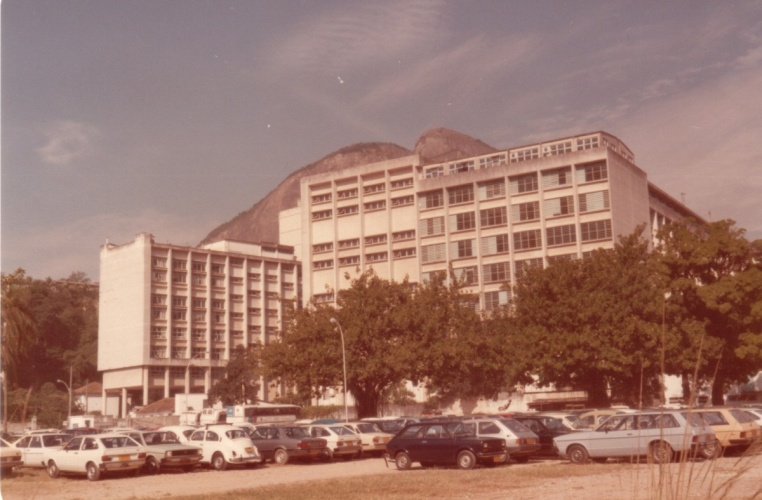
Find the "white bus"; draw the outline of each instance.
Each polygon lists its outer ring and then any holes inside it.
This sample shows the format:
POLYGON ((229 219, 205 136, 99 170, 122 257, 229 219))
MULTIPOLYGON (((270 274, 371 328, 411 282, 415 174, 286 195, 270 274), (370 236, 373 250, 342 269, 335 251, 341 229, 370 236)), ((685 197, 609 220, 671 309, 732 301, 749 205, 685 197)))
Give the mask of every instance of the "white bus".
POLYGON ((296 421, 299 417, 300 407, 296 405, 286 404, 276 404, 261 402, 255 404, 227 406, 226 423, 287 423, 296 421))

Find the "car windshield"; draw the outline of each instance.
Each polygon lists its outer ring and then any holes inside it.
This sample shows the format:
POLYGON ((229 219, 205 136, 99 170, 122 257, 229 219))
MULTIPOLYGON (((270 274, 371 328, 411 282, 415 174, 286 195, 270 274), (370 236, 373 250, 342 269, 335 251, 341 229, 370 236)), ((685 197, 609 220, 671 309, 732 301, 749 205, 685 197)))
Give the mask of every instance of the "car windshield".
POLYGON ((587 426, 578 416, 574 415, 568 415, 563 418, 572 426, 573 429, 583 429, 587 427, 587 426))
POLYGON ((61 446, 67 442, 70 436, 67 435, 48 435, 42 437, 43 445, 45 447, 50 447, 61 446))
POLYGON ((144 440, 147 444, 167 444, 178 443, 178 441, 174 434, 167 432, 160 431, 162 432, 149 432, 143 434, 144 440))
POLYGON ((310 437, 306 429, 301 427, 289 427, 284 429, 286 436, 293 438, 301 438, 310 437))
POLYGON ((379 432, 379 430, 374 424, 370 423, 363 423, 359 424, 356 424, 356 428, 357 428, 359 432, 364 433, 379 432))
POLYGON ((544 421, 543 422, 548 429, 555 430, 563 430, 566 428, 565 427, 561 421, 557 419, 553 418, 546 418, 542 420, 544 421))
POLYGON ((136 447, 140 445, 134 440, 128 436, 115 436, 113 437, 107 437, 101 438, 102 444, 106 448, 136 447))
POLYGON ((455 423, 448 423, 445 427, 450 434, 455 437, 471 436, 475 436, 474 432, 461 422, 457 422, 455 423))
POLYGON ((246 438, 248 437, 246 433, 242 430, 241 429, 238 429, 234 430, 229 430, 225 432, 225 434, 228 438, 233 439, 242 438, 246 438))
POLYGON ((501 419, 500 422, 506 427, 510 430, 515 433, 525 432, 532 432, 528 428, 519 422, 513 419, 501 419))
POLYGON ((331 430, 338 435, 355 435, 355 433, 349 429, 345 427, 341 426, 337 426, 333 427, 334 426, 330 427, 331 430))
POLYGON ((682 416, 688 421, 690 425, 694 426, 701 427, 705 425, 704 421, 700 415, 695 413, 681 413, 682 416))

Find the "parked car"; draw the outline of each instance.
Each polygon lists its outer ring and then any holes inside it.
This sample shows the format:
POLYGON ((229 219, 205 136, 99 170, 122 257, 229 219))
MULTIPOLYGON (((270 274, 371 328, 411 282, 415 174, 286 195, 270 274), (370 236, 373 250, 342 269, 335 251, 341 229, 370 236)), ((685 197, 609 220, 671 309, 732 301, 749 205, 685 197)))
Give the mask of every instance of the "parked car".
POLYGON ((321 457, 326 460, 330 460, 335 457, 341 457, 348 461, 362 450, 362 442, 359 436, 339 423, 334 425, 310 425, 306 426, 310 436, 323 439, 327 442, 326 454, 321 457))
POLYGON ((262 425, 251 429, 248 435, 259 451, 263 461, 270 460, 277 465, 284 465, 293 459, 311 459, 323 457, 327 454, 327 443, 325 439, 311 437, 306 428, 292 425, 262 425))
POLYGON ((358 435, 361 440, 362 448, 361 453, 374 454, 379 456, 384 454, 386 450, 386 445, 392 437, 392 435, 382 431, 374 422, 350 422, 342 424, 358 435))
POLYGON ((584 430, 587 428, 585 423, 581 421, 578 415, 573 413, 561 412, 541 412, 539 416, 549 417, 554 418, 560 421, 562 425, 573 431, 584 430))
POLYGON ((23 465, 23 460, 21 452, 14 446, 3 439, 0 439, 0 472, 3 476, 9 473, 16 467, 23 465))
POLYGON ((564 435, 572 432, 557 419, 552 417, 542 416, 534 414, 516 414, 513 418, 522 424, 538 436, 541 447, 537 455, 556 456, 557 452, 554 446, 553 441, 556 437, 564 435))
POLYGON ((516 420, 508 418, 478 418, 463 420, 466 426, 479 437, 499 437, 505 440, 507 457, 519 463, 525 463, 529 460, 530 456, 539 452, 541 447, 539 437, 533 432, 516 420))
POLYGON ((45 452, 51 449, 59 449, 67 442, 71 439, 71 435, 59 433, 45 433, 41 434, 29 434, 22 437, 13 444, 21 452, 24 463, 26 467, 39 468, 44 468, 45 464, 43 460, 45 452))
POLYGON ((85 474, 90 481, 97 481, 106 473, 120 472, 137 474, 140 468, 145 464, 146 456, 145 450, 135 441, 127 435, 114 433, 76 436, 67 442, 62 448, 51 450, 45 453, 45 462, 48 474, 52 478, 57 478, 61 473, 80 474, 85 474))
POLYGON ((403 429, 406 425, 420 421, 420 419, 408 417, 370 417, 362 419, 362 421, 375 423, 382 431, 393 435, 403 429))
POLYGON ((195 426, 185 425, 174 425, 172 426, 168 426, 162 427, 157 430, 161 431, 165 431, 171 434, 179 443, 186 444, 190 444, 189 437, 199 428, 195 426))
POLYGON ((462 469, 471 469, 478 463, 489 465, 506 462, 505 440, 502 438, 478 437, 461 421, 452 420, 439 422, 432 421, 410 424, 397 434, 387 445, 387 453, 385 457, 394 461, 399 470, 409 470, 413 462, 419 462, 423 468, 435 464, 455 465, 462 469))
POLYGON ((625 413, 622 409, 605 408, 603 409, 595 409, 587 410, 579 414, 579 418, 582 424, 588 429, 594 429, 609 417, 613 415, 625 413))
POLYGON ((144 447, 147 454, 146 461, 142 470, 149 474, 155 474, 164 469, 181 469, 188 473, 201 461, 201 449, 196 446, 181 444, 173 433, 165 431, 130 431, 125 433, 144 447))
POLYGON ((656 410, 611 416, 593 431, 571 432, 554 438, 554 443, 559 455, 566 457, 573 463, 579 464, 586 463, 590 459, 597 462, 604 462, 609 458, 628 458, 646 456, 654 463, 668 463, 676 453, 698 454, 715 440, 714 434, 709 426, 705 425, 701 419, 675 411, 656 410))
POLYGON ((762 432, 759 426, 750 415, 739 408, 712 407, 687 410, 688 413, 699 415, 713 430, 717 440, 705 449, 704 453, 707 458, 714 458, 722 455, 726 450, 739 451, 745 450, 756 440, 762 438, 762 432))
POLYGON ((252 467, 261 463, 262 459, 252 441, 241 428, 227 424, 211 424, 195 430, 188 439, 191 445, 200 447, 202 451, 201 463, 209 465, 216 470, 224 470, 231 464, 242 464, 248 467, 252 467))

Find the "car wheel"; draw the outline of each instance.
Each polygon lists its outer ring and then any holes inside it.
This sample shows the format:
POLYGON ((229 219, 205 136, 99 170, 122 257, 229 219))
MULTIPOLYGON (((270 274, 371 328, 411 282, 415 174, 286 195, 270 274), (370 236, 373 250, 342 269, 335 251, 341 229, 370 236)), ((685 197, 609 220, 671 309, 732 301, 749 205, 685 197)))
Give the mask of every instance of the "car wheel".
POLYGON ((146 461, 144 466, 145 472, 152 475, 159 473, 159 465, 155 458, 151 456, 149 456, 146 461))
POLYGON ((651 444, 649 448, 648 458, 654 463, 661 464, 669 463, 672 459, 673 452, 670 446, 666 442, 660 441, 651 444))
POLYGON ((717 458, 722 455, 723 449, 718 440, 715 439, 712 443, 706 446, 702 451, 702 455, 707 459, 713 459, 717 458))
POLYGON ((465 470, 474 468, 476 461, 474 454, 470 451, 464 450, 458 454, 457 459, 457 466, 461 469, 465 470))
POLYGON ((399 452, 395 457, 395 464, 398 470, 406 470, 411 469, 412 463, 410 456, 405 452, 399 452))
POLYGON ((289 459, 288 453, 283 449, 277 449, 274 453, 273 458, 273 462, 278 465, 284 465, 288 463, 289 459))
POLYGON ((589 456, 587 450, 583 446, 579 445, 573 445, 567 450, 567 454, 571 463, 578 464, 584 464, 588 462, 589 456))
POLYGON ((89 462, 86 467, 86 471, 87 479, 91 481, 98 481, 101 476, 101 472, 99 467, 95 463, 89 462))
POLYGON ((330 450, 326 450, 326 452, 319 457, 320 460, 324 462, 329 462, 332 460, 333 456, 333 452, 330 450))
POLYGON ((224 457, 221 453, 217 452, 212 456, 211 464, 213 469, 219 471, 224 471, 227 467, 227 462, 224 457))
POLYGON ((56 464, 52 459, 48 464, 47 469, 48 476, 54 479, 59 477, 60 475, 60 471, 56 464))
POLYGON ((529 459, 529 456, 520 456, 513 459, 515 462, 523 464, 528 463, 529 459))

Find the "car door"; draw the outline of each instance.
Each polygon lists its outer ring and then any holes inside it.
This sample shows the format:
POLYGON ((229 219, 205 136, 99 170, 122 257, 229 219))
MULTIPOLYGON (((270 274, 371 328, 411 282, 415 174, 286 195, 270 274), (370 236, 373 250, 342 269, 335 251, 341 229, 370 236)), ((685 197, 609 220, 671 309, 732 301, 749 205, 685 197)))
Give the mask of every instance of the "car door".
POLYGON ((84 463, 81 468, 79 465, 80 457, 80 448, 84 439, 82 436, 78 436, 71 439, 63 448, 61 452, 55 454, 55 460, 59 469, 63 471, 84 471, 84 463))
POLYGON ((595 439, 591 440, 589 449, 591 456, 613 457, 618 456, 636 456, 640 454, 640 435, 637 418, 633 415, 621 415, 609 418, 603 426, 596 430, 595 435, 595 439))
POLYGON ((189 439, 189 444, 199 447, 201 450, 202 456, 201 461, 205 462, 209 462, 211 458, 212 452, 206 444, 205 439, 205 430, 200 429, 192 433, 189 439))
POLYGON ((42 445, 42 440, 41 436, 31 436, 28 447, 22 452, 24 456, 23 458, 25 465, 37 467, 41 465, 44 449, 42 445))
POLYGON ((277 428, 266 428, 264 427, 254 430, 250 436, 253 443, 257 448, 264 461, 265 460, 272 458, 273 452, 278 442, 277 440, 279 436, 277 428))
POLYGON ((22 460, 24 461, 24 465, 30 465, 31 463, 29 459, 27 458, 31 440, 32 440, 34 436, 25 436, 17 441, 14 445, 22 454, 22 460))

